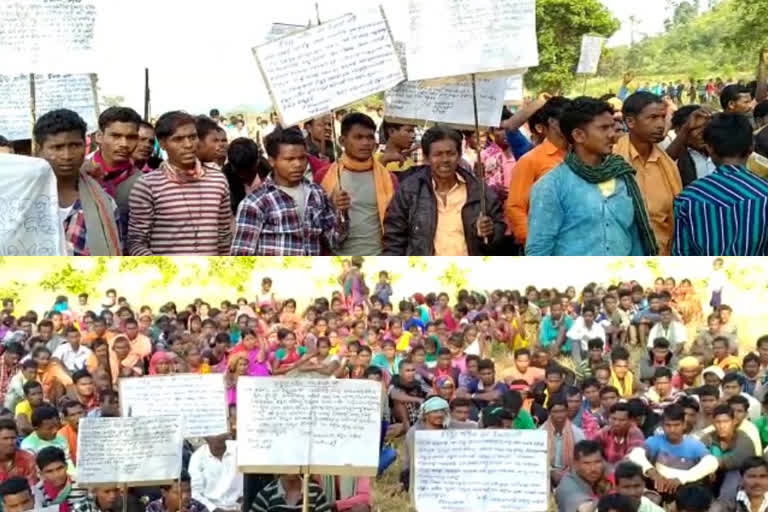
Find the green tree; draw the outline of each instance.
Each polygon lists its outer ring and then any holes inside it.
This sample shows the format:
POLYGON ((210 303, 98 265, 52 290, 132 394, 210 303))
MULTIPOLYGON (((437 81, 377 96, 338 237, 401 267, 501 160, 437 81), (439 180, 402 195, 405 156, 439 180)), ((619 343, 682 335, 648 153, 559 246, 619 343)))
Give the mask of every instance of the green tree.
POLYGON ((582 36, 587 34, 609 37, 620 27, 620 23, 599 0, 538 0, 536 4, 537 16, 537 31, 539 50, 539 66, 528 71, 525 78, 526 86, 532 90, 558 93, 568 90, 576 79, 575 70, 579 60, 582 36))
POLYGON ((738 16, 739 24, 733 35, 733 42, 736 47, 742 50, 756 53, 759 48, 768 46, 768 31, 765 30, 766 19, 768 19, 768 0, 752 0, 748 1, 740 0, 724 3, 717 6, 718 9, 732 9, 738 16))

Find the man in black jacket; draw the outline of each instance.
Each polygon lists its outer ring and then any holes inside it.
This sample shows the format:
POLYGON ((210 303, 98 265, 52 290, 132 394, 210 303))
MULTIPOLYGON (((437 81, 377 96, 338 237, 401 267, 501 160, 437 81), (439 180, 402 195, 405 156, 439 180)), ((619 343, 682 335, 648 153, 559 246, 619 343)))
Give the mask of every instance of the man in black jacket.
POLYGON ((437 126, 428 130, 422 138, 422 149, 429 165, 413 171, 401 183, 387 210, 383 232, 384 255, 457 256, 472 256, 489 254, 503 238, 506 226, 503 220, 502 207, 493 191, 485 187, 486 213, 480 209, 482 189, 480 181, 472 174, 459 166, 461 155, 461 134, 452 129, 437 126))

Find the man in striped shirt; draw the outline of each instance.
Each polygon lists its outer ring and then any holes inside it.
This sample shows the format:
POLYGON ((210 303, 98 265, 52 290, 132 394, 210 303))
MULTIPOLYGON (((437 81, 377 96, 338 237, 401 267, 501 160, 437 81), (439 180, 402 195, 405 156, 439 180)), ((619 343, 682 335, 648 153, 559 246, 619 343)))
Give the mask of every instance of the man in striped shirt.
POLYGON ((694 182, 674 200, 675 230, 672 255, 743 256, 768 255, 768 182, 747 170, 746 163, 752 151, 752 131, 749 121, 744 115, 736 113, 723 113, 715 116, 704 131, 704 139, 710 154, 718 169, 714 173, 694 182))
POLYGON ((188 255, 215 256, 228 254, 231 241, 231 220, 230 193, 227 179, 221 172, 203 167, 196 154, 199 140, 194 118, 183 112, 174 111, 161 115, 156 125, 156 133, 161 146, 168 153, 168 159, 156 170, 142 176, 131 191, 127 251, 130 256, 164 255, 188 255))
MULTIPOLYGON (((269 484, 257 495, 250 508, 250 512, 302 512, 302 483, 300 475, 282 475, 269 484)), ((309 512, 330 512, 331 508, 321 486, 312 480, 309 481, 309 512)))

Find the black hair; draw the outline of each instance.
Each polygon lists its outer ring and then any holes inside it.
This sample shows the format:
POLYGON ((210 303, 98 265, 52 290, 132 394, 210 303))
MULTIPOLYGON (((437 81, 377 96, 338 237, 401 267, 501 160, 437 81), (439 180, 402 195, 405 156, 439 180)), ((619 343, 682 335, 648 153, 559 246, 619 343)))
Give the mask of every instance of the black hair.
POLYGON ((126 123, 132 123, 137 125, 137 130, 142 120, 141 116, 133 109, 126 107, 109 107, 100 114, 98 121, 99 129, 103 132, 112 124, 117 122, 126 123))
POLYGON ((581 395, 581 389, 576 386, 570 385, 565 388, 566 397, 570 397, 574 396, 581 395))
POLYGON ((735 373, 726 373, 723 378, 721 383, 723 386, 727 383, 735 382, 739 384, 740 387, 742 387, 742 383, 739 375, 735 373))
POLYGON ((35 359, 31 358, 26 360, 21 363, 21 368, 24 369, 28 369, 33 368, 37 369, 38 365, 35 359))
POLYGON ((745 86, 737 84, 732 84, 725 87, 722 91, 720 97, 720 103, 723 110, 726 111, 728 110, 728 106, 731 101, 737 101, 741 94, 752 94, 749 88, 745 86))
POLYGON ((704 396, 709 396, 713 397, 717 399, 720 395, 719 390, 717 387, 709 385, 703 385, 696 389, 695 394, 699 396, 700 398, 704 396))
POLYGON ((341 123, 341 135, 346 136, 352 128, 353 126, 358 125, 371 130, 376 131, 376 125, 372 118, 365 114, 355 112, 349 114, 344 117, 341 123))
MULTIPOLYGON (((142 120, 139 124, 139 128, 146 127, 144 128, 149 128, 154 131, 155 130, 154 125, 149 122, 142 120)), ((88 294, 84 293, 83 293, 78 296, 80 297, 84 297, 82 296, 88 297, 88 294)))
POLYGON ((581 384, 581 387, 582 391, 583 391, 590 387, 595 387, 599 389, 600 388, 600 384, 596 378, 594 377, 587 377, 589 378, 585 378, 581 384))
POLYGON ((434 143, 445 140, 452 140, 455 144, 460 157, 462 153, 462 136, 458 131, 448 127, 437 125, 427 130, 422 137, 421 142, 423 154, 428 157, 430 153, 431 147, 434 143))
POLYGON ((83 405, 78 401, 71 399, 65 399, 60 405, 60 410, 62 415, 67 416, 70 408, 77 407, 83 407, 83 405))
POLYGON ((278 157, 281 145, 293 145, 306 147, 306 143, 301 131, 295 128, 287 128, 285 129, 277 128, 271 133, 265 137, 264 144, 267 155, 272 158, 276 158, 278 157))
POLYGON ((647 415, 648 411, 648 406, 642 399, 638 398, 630 398, 627 402, 629 413, 629 417, 632 419, 636 419, 647 415))
POLYGON ((82 370, 75 371, 72 375, 71 377, 73 382, 76 383, 80 380, 84 378, 92 378, 91 374, 88 370, 84 369, 80 369, 82 370))
POLYGON ((517 415, 522 407, 523 403, 522 395, 518 391, 514 390, 509 390, 504 392, 501 398, 502 404, 505 410, 509 411, 513 416, 517 416, 517 415))
POLYGON ((458 407, 471 407, 472 403, 469 398, 458 397, 451 400, 449 406, 451 411, 458 407))
POLYGON ((654 369, 654 374, 651 380, 655 385, 656 380, 660 378, 667 378, 672 379, 672 372, 669 368, 665 367, 658 367, 654 369))
POLYGON ((210 117, 218 117, 220 116, 220 112, 218 109, 214 108, 212 109, 211 109, 209 113, 210 117))
POLYGON ((230 188, 230 193, 232 212, 236 213, 239 205, 246 196, 245 183, 252 183, 257 175, 263 180, 272 171, 257 143, 248 138, 241 137, 236 139, 229 144, 227 155, 227 162, 222 170, 227 178, 230 188))
POLYGON ((219 130, 219 125, 212 119, 206 116, 199 116, 195 118, 195 123, 197 134, 199 139, 204 139, 209 133, 214 132, 219 130))
POLYGON ((18 428, 15 421, 12 419, 0 419, 0 430, 11 430, 18 433, 18 428))
POLYGON ((588 340, 588 348, 589 350, 598 349, 602 350, 604 347, 604 343, 602 339, 598 338, 595 338, 588 340))
POLYGON ((749 362, 754 362, 758 364, 760 363, 760 360, 758 355, 752 352, 746 354, 743 359, 742 366, 743 367, 749 362))
POLYGON ((768 100, 764 100, 755 107, 753 111, 753 115, 755 119, 762 118, 768 116, 768 100))
POLYGON ((27 382, 22 386, 23 390, 25 396, 29 394, 32 390, 38 388, 42 388, 42 384, 39 382, 35 380, 31 380, 27 382))
POLYGON ((713 417, 720 415, 726 415, 733 419, 734 417, 733 411, 728 404, 718 404, 713 411, 713 417))
POLYGON ((763 457, 753 456, 746 459, 740 468, 742 476, 747 471, 754 468, 762 467, 768 470, 768 462, 763 457))
POLYGON ((746 158, 752 153, 753 143, 752 126, 745 115, 737 113, 721 113, 715 115, 705 128, 703 134, 704 141, 712 148, 716 156, 723 158, 733 157, 746 158))
POLYGON ((561 96, 556 96, 549 99, 536 113, 539 124, 547 124, 550 119, 560 120, 559 119, 565 108, 571 105, 571 100, 561 96))
POLYGON ((47 446, 38 452, 36 458, 36 464, 41 471, 50 464, 56 462, 60 462, 66 465, 67 463, 65 454, 63 450, 54 446, 47 446))
POLYGON ((669 349, 670 347, 670 343, 666 338, 660 337, 658 337, 653 340, 653 348, 662 348, 669 349))
POLYGON ((191 124, 196 126, 195 118, 186 112, 180 111, 172 111, 162 114, 157 121, 155 130, 157 138, 161 140, 166 139, 179 129, 179 127, 191 124))
POLYGON ((675 503, 677 512, 707 512, 712 504, 713 500, 713 495, 708 487, 700 484, 686 484, 679 488, 675 496, 675 503))
MULTIPOLYGON (((495 365, 492 359, 481 359, 478 363, 478 372, 486 369, 490 369, 495 371, 495 365)), ((444 350, 445 349, 441 349, 440 353, 442 356, 442 350, 444 350)), ((448 352, 450 355, 450 350, 448 352)))
POLYGON ((679 130, 688 120, 693 113, 701 108, 699 105, 686 105, 679 108, 672 116, 671 121, 672 126, 675 130, 679 130))
POLYGON ((662 415, 663 421, 684 421, 685 413, 683 407, 678 404, 674 403, 667 406, 663 411, 662 415))
POLYGON ((4 353, 12 353, 16 354, 21 357, 25 352, 23 347, 20 343, 16 342, 10 342, 6 345, 4 353))
POLYGON ((598 502, 596 508, 597 512, 635 512, 636 508, 635 506, 628 497, 617 493, 612 494, 608 494, 601 497, 598 502))
POLYGON ((556 406, 561 406, 567 409, 567 401, 565 397, 561 395, 555 395, 550 398, 547 409, 550 411, 556 406))
POLYGON ((11 147, 12 149, 12 145, 10 141, 5 137, 1 135, 0 136, 0 147, 11 147))
POLYGON ((630 410, 628 404, 625 402, 617 402, 611 406, 609 410, 609 414, 613 414, 615 412, 625 412, 629 415, 630 410))
MULTIPOLYGON (((380 377, 383 377, 383 370, 379 367, 374 366, 370 366, 364 370, 363 377, 367 379, 372 375, 380 377)), ((406 360, 402 360, 399 365, 401 368, 403 364, 408 362, 406 360)))
POLYGON ((601 453, 601 446, 598 442, 590 440, 582 440, 577 443, 574 447, 574 459, 578 461, 581 457, 591 455, 597 453, 601 453))
POLYGON ((622 111, 625 118, 630 117, 634 117, 638 115, 649 105, 662 103, 662 98, 655 94, 645 91, 640 91, 631 95, 624 101, 622 111))
POLYGON ((38 428, 44 421, 54 419, 58 419, 59 417, 58 411, 53 407, 48 405, 42 405, 33 410, 31 417, 31 423, 34 428, 38 428))
POLYGON ((700 411, 700 407, 699 403, 696 399, 691 396, 687 395, 683 395, 675 402, 685 409, 694 409, 697 413, 700 411))
POLYGON ((545 370, 545 378, 549 376, 550 375, 558 375, 562 378, 564 375, 562 368, 555 364, 549 364, 545 370))
POLYGON ((616 363, 618 361, 629 361, 630 358, 628 350, 624 346, 620 346, 614 348, 611 354, 611 359, 612 363, 616 363))
POLYGON ((15 476, 8 479, 0 484, 0 497, 22 493, 26 491, 32 493, 28 482, 26 478, 19 476, 15 476))
POLYGON ((727 400, 727 404, 730 406, 737 404, 742 405, 746 412, 749 408, 749 400, 743 395, 739 394, 732 397, 727 400))
MULTIPOLYGON (((188 471, 182 469, 178 481, 180 483, 190 483, 191 481, 191 477, 188 471)), ((160 485, 160 489, 167 491, 174 485, 177 483, 175 481, 173 484, 169 484, 161 486, 160 485)))
POLYGON ((605 395, 610 394, 612 393, 618 395, 616 396, 620 396, 620 394, 617 388, 609 385, 604 387, 600 390, 599 395, 601 398, 605 395))
POLYGON ((560 122, 561 132, 569 143, 573 144, 574 140, 572 134, 574 130, 582 128, 593 121, 597 117, 608 112, 613 115, 614 111, 610 104, 591 98, 582 97, 573 101, 564 108, 560 118, 560 122))
POLYGON ((58 109, 50 111, 38 118, 34 125, 33 134, 35 141, 38 145, 43 145, 47 137, 66 132, 79 132, 84 142, 87 131, 87 124, 76 112, 66 109, 58 109))

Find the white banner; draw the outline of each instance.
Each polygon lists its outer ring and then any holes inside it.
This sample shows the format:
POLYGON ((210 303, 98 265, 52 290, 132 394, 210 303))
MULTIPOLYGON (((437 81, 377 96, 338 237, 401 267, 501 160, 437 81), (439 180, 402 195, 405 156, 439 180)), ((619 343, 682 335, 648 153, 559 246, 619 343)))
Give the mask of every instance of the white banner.
POLYGON ((601 55, 603 45, 606 39, 602 37, 584 35, 582 41, 580 58, 576 73, 583 74, 595 74, 597 71, 601 55))

